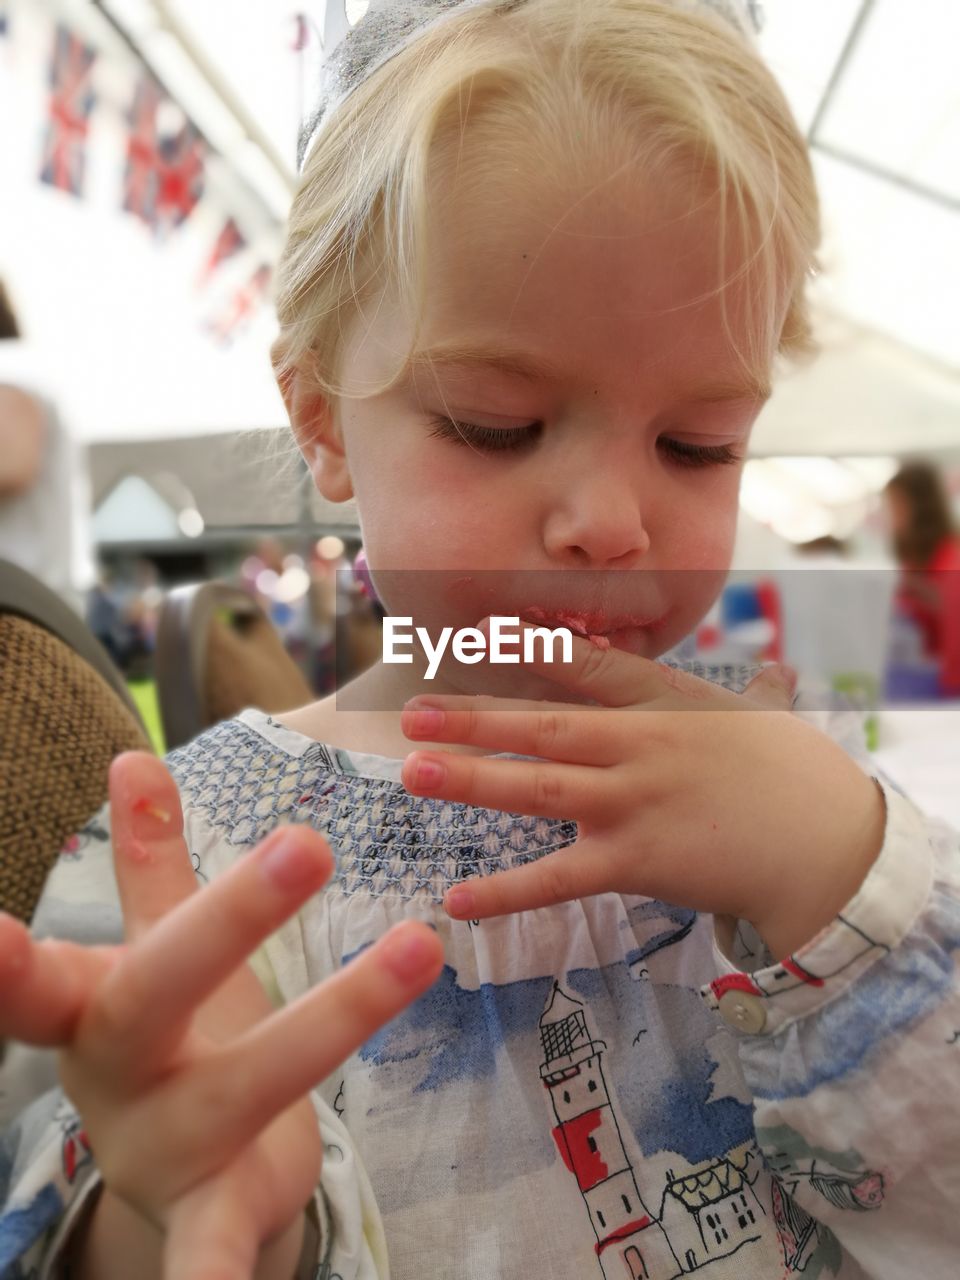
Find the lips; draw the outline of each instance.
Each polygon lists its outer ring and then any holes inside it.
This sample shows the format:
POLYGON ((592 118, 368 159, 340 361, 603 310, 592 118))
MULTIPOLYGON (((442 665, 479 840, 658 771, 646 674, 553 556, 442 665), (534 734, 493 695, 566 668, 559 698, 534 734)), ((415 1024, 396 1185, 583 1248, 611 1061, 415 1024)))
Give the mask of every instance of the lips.
POLYGON ((609 637, 626 632, 640 630, 658 630, 665 625, 667 617, 665 613, 649 615, 614 615, 596 611, 567 609, 555 611, 538 606, 531 606, 519 612, 523 620, 553 627, 565 627, 575 634, 586 637, 609 637))

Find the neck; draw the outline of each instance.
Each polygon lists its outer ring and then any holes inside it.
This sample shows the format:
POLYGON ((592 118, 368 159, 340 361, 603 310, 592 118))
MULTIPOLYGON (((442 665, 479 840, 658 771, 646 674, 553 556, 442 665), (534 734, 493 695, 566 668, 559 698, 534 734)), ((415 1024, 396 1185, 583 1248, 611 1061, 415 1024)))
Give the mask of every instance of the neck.
POLYGON ((472 748, 409 741, 400 729, 400 711, 407 700, 419 693, 457 694, 463 692, 440 677, 426 684, 411 667, 386 665, 379 661, 336 693, 297 710, 273 716, 278 722, 299 733, 335 747, 401 759, 415 749, 435 747, 463 754, 490 754, 472 748))

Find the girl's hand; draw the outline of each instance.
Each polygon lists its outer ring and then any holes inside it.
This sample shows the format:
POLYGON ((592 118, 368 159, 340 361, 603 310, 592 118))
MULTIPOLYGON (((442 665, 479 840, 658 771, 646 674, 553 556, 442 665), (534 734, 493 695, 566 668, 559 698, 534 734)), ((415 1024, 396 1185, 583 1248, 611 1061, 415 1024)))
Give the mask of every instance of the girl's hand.
POLYGON ((172 1280, 238 1280, 252 1276, 263 1244, 299 1227, 319 1177, 322 1145, 309 1091, 374 1032, 433 983, 443 962, 440 941, 425 925, 402 923, 342 971, 287 1008, 274 1012, 245 958, 324 884, 333 868, 329 847, 319 835, 303 827, 279 829, 208 888, 199 889, 183 837, 181 812, 175 785, 160 761, 137 752, 115 760, 110 779, 115 868, 125 922, 126 944, 93 948, 57 941, 33 942, 19 921, 0 916, 0 1035, 58 1048, 61 1080, 82 1119, 107 1190, 164 1234, 164 1274, 172 1280))
POLYGON ((577 820, 580 836, 574 844, 526 865, 453 887, 444 903, 450 915, 466 919, 508 913, 606 892, 643 895, 753 923, 775 955, 781 958, 814 936, 853 896, 882 847, 886 811, 879 788, 836 744, 790 712, 794 685, 781 668, 768 668, 740 695, 645 659, 574 637, 572 664, 524 664, 600 706, 447 696, 415 698, 404 709, 401 723, 407 737, 469 745, 542 758, 535 763, 439 752, 415 752, 406 758, 402 775, 409 792, 513 812, 577 820))

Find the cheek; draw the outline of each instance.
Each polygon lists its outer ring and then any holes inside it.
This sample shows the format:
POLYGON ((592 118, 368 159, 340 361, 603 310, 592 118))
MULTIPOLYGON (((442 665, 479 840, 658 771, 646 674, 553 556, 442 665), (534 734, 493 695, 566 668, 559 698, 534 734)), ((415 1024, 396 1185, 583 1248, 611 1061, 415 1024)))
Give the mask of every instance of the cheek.
POLYGON ((729 567, 736 535, 739 485, 736 478, 729 480, 725 478, 713 487, 689 491, 673 502, 667 502, 663 511, 660 531, 658 560, 662 567, 672 569, 696 569, 724 571, 729 567))
POLYGON ((475 569, 495 558, 496 549, 507 537, 515 548, 516 518, 509 515, 505 487, 491 489, 483 484, 483 475, 473 461, 439 457, 433 453, 411 451, 403 456, 381 459, 354 478, 368 560, 374 568, 423 570, 440 569, 475 569))

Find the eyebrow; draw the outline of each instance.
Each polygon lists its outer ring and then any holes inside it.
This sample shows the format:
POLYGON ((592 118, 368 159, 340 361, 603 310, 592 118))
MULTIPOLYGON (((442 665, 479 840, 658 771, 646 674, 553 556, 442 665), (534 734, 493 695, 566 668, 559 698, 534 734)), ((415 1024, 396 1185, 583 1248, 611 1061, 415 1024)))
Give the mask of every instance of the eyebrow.
POLYGON ((696 393, 688 398, 694 403, 718 403, 742 401, 765 402, 772 396, 772 388, 764 377, 754 380, 739 382, 726 382, 697 388, 696 393))
POLYGON ((462 345, 439 346, 414 353, 409 362, 412 369, 458 366, 470 366, 485 368, 523 378, 529 381, 543 381, 560 378, 564 372, 560 366, 529 353, 507 350, 495 344, 470 346, 462 345))
MULTIPOLYGON (((569 369, 527 352, 508 350, 496 344, 467 345, 449 344, 418 351, 410 357, 409 368, 413 371, 459 366, 486 369, 522 378, 531 382, 557 380, 569 376, 569 369)), ((718 403, 742 401, 765 402, 771 397, 772 390, 766 378, 759 377, 754 380, 748 378, 741 381, 731 380, 697 387, 691 395, 684 397, 693 403, 718 403)))

